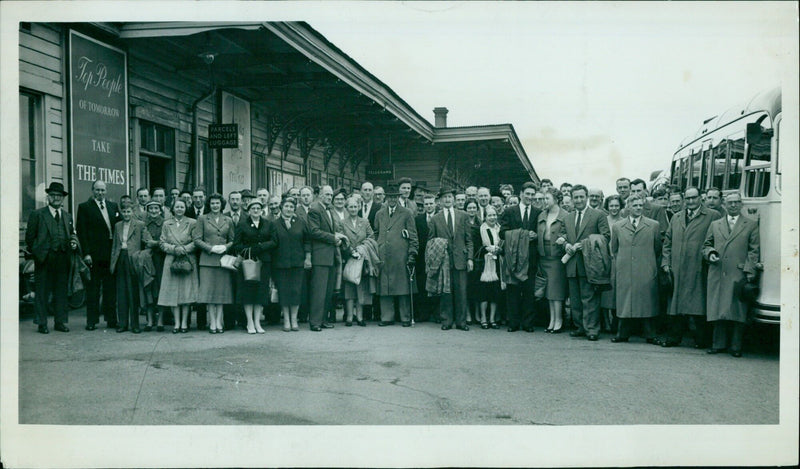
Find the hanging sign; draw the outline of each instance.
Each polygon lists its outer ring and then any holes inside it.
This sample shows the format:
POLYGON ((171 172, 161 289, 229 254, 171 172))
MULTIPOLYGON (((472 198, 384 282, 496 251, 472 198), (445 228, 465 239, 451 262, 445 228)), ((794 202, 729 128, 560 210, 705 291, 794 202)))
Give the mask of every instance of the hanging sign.
POLYGON ((127 57, 125 52, 70 29, 69 40, 69 86, 71 161, 71 201, 74 214, 77 205, 92 196, 92 184, 97 180, 106 182, 107 199, 118 201, 121 196, 128 193, 129 179, 127 85, 127 57))

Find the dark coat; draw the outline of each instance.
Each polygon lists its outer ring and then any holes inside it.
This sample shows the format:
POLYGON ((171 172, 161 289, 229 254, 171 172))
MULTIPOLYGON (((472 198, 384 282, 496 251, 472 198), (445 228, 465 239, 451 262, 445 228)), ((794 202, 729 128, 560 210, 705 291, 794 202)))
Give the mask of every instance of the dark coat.
POLYGON ((77 233, 84 255, 90 255, 93 261, 110 261, 113 229, 117 222, 121 220, 117 204, 106 199, 105 205, 111 227, 111 233, 94 199, 91 198, 86 202, 79 204, 76 223, 77 233))
POLYGON ((304 266, 305 259, 305 255, 311 252, 311 245, 307 222, 298 216, 293 216, 291 220, 291 229, 287 229, 282 217, 275 222, 277 238, 280 249, 277 249, 273 255, 273 267, 279 269, 299 268, 304 266))
MULTIPOLYGON (((566 223, 567 243, 573 244, 587 240, 590 235, 595 234, 602 235, 608 241, 611 236, 606 214, 602 211, 587 207, 581 221, 580 227, 575 227, 577 212, 567 214, 566 219, 566 223)), ((586 270, 582 251, 577 251, 566 264, 567 277, 586 276, 586 270)))
MULTIPOLYGON (((131 218, 127 240, 127 247, 128 255, 132 256, 136 254, 142 249, 143 239, 143 233, 145 230, 145 224, 135 218, 131 218)), ((114 273, 116 264, 122 248, 123 225, 124 221, 118 221, 115 227, 115 230, 110 261, 110 272, 114 273)))
POLYGON ((309 233, 311 240, 312 264, 320 266, 334 266, 336 260, 337 250, 335 233, 341 231, 336 220, 336 217, 330 209, 330 219, 325 206, 319 201, 311 203, 307 217, 309 233))
MULTIPOLYGON (((54 239, 54 231, 57 227, 55 220, 50 212, 47 206, 31 212, 28 220, 25 238, 26 246, 29 252, 33 254, 37 262, 45 262, 49 250, 54 239)), ((62 209, 60 214, 67 236, 67 244, 71 240, 78 241, 73 223, 71 214, 62 209)))
POLYGON ((409 275, 406 269, 409 254, 417 255, 419 246, 416 228, 411 212, 398 204, 393 215, 389 217, 388 206, 383 206, 375 216, 375 235, 377 239, 379 256, 383 264, 380 271, 378 294, 384 296, 409 295, 409 275), (403 239, 402 230, 407 230, 409 239, 403 239))
POLYGON ((359 210, 359 214, 362 218, 366 218, 370 224, 370 227, 374 229, 375 225, 375 216, 382 206, 382 204, 378 203, 373 200, 369 213, 365 215, 363 212, 363 207, 359 210))
POLYGON ((706 317, 706 289, 702 249, 708 229, 713 220, 718 217, 718 212, 701 206, 687 225, 686 220, 686 210, 678 211, 672 219, 670 226, 665 235, 662 251, 661 266, 669 266, 673 274, 673 292, 668 314, 673 315, 696 315, 706 317))
MULTIPOLYGON (((611 242, 611 253, 615 260, 616 298, 617 313, 618 318, 650 318, 658 315, 658 283, 657 278, 662 247, 661 242, 660 227, 657 221, 642 216, 635 230, 628 217, 614 225, 611 242)), ((602 219, 607 220, 604 214, 602 219)))
POLYGON ((727 216, 712 222, 707 232, 702 255, 707 261, 711 252, 717 251, 720 261, 709 265, 707 288, 707 321, 727 320, 746 323, 747 315, 747 305, 740 301, 735 292, 734 286, 736 282, 743 281, 746 273, 756 275, 756 266, 760 258, 760 239, 758 223, 740 214, 732 231, 728 227, 727 216))
MULTIPOLYGON (((500 238, 505 240, 505 232, 511 230, 522 229, 537 232, 537 221, 541 212, 538 208, 531 206, 530 216, 527 224, 523 224, 522 215, 518 206, 514 206, 506 209, 499 221, 501 226, 500 231, 500 238)), ((529 264, 528 273, 534 273, 538 268, 539 256, 536 239, 529 242, 528 266, 529 264)))
POLYGON ((250 252, 254 258, 259 258, 264 264, 271 263, 273 250, 278 246, 276 228, 274 224, 262 217, 257 228, 249 215, 241 220, 235 230, 235 234, 232 251, 243 255, 246 259, 248 254, 243 254, 244 249, 251 249, 250 252))
POLYGON ((467 260, 471 260, 474 254, 473 240, 469 220, 469 216, 464 212, 457 209, 453 209, 454 215, 454 231, 445 220, 444 209, 433 217, 429 225, 429 239, 438 238, 444 238, 448 240, 448 252, 450 256, 452 266, 457 270, 467 270, 467 260))

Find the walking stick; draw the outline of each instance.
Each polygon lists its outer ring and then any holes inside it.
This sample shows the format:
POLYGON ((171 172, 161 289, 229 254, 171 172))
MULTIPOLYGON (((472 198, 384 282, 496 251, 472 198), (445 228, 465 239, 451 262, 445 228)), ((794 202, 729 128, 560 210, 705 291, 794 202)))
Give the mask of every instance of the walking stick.
POLYGON ((415 325, 414 314, 413 285, 415 273, 415 266, 411 265, 407 265, 406 267, 409 274, 409 288, 410 302, 411 322, 412 327, 415 325))

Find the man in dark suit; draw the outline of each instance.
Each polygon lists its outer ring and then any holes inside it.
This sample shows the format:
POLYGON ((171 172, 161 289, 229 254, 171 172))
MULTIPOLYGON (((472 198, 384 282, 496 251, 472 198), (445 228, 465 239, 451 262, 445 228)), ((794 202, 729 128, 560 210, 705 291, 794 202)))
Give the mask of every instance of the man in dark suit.
POLYGON ((505 239, 505 233, 510 230, 521 229, 529 231, 529 254, 528 277, 526 281, 516 284, 509 283, 506 290, 508 310, 508 332, 516 332, 521 328, 527 332, 533 332, 534 285, 535 275, 538 269, 539 259, 537 245, 537 220, 541 211, 533 205, 536 188, 532 182, 526 182, 521 188, 519 205, 510 207, 504 211, 501 221, 501 228, 500 235, 501 239, 505 239))
POLYGON ((46 191, 48 206, 34 211, 30 214, 27 225, 25 240, 28 251, 33 254, 36 279, 35 284, 35 301, 34 305, 38 326, 38 333, 49 334, 48 326, 47 305, 51 294, 53 298, 55 320, 54 329, 63 332, 70 331, 66 325, 68 318, 67 296, 70 265, 70 251, 78 249, 78 241, 70 214, 62 209, 64 199, 68 194, 61 183, 52 182, 46 191))
POLYGON ((582 249, 582 243, 586 242, 590 235, 599 234, 608 242, 610 238, 610 232, 605 212, 588 207, 588 189, 580 183, 571 188, 571 195, 575 208, 575 213, 569 214, 566 220, 567 241, 566 248, 567 253, 571 256, 566 265, 569 288, 570 302, 573 322, 578 329, 569 334, 573 337, 585 337, 592 342, 598 340, 600 328, 599 303, 600 293, 588 282, 582 249))
POLYGON ((304 186, 300 188, 300 195, 297 206, 296 210, 296 214, 300 217, 306 220, 309 209, 314 200, 314 191, 312 187, 308 186, 304 186))
POLYGON ((85 261, 90 268, 91 278, 86 288, 87 330, 94 330, 99 320, 100 306, 100 293, 101 287, 103 300, 102 309, 108 327, 116 329, 117 325, 116 314, 116 289, 114 277, 110 271, 110 260, 113 238, 114 225, 121 220, 117 204, 105 199, 106 191, 106 185, 103 181, 97 180, 92 185, 93 197, 78 206, 77 219, 77 233, 80 243, 84 247, 85 261))
POLYGON ((434 312, 437 297, 429 297, 426 292, 426 282, 427 278, 426 274, 425 255, 429 233, 429 225, 435 214, 436 206, 436 197, 432 194, 426 194, 423 198, 423 213, 418 214, 415 220, 419 245, 419 254, 416 260, 415 272, 417 283, 418 292, 415 296, 415 312, 417 312, 417 321, 422 322, 429 320, 437 322, 442 322, 434 312))
POLYGON ((375 225, 375 215, 382 206, 383 205, 374 201, 374 191, 373 184, 369 182, 364 182, 361 187, 360 191, 363 201, 362 207, 359 212, 359 216, 365 218, 369 221, 371 227, 374 231, 375 225))
POLYGON ((451 189, 442 189, 439 195, 442 206, 442 210, 432 218, 429 227, 428 239, 439 238, 444 238, 448 240, 447 250, 450 264, 451 283, 451 293, 442 295, 440 302, 440 315, 442 322, 442 330, 450 330, 455 321, 456 328, 465 331, 470 330, 466 323, 467 309, 467 273, 473 270, 473 261, 471 255, 473 251, 473 244, 471 235, 468 225, 468 217, 466 213, 454 208, 454 199, 455 191, 451 189))
POLYGON ((337 224, 331 212, 331 204, 333 196, 333 189, 327 185, 321 188, 319 200, 310 205, 307 216, 312 249, 312 271, 310 285, 311 292, 309 321, 311 330, 317 332, 324 328, 334 328, 332 324, 324 322, 325 313, 330 310, 332 302, 331 300, 336 278, 335 264, 338 253, 337 247, 341 245, 342 241, 346 236, 338 230, 337 224))

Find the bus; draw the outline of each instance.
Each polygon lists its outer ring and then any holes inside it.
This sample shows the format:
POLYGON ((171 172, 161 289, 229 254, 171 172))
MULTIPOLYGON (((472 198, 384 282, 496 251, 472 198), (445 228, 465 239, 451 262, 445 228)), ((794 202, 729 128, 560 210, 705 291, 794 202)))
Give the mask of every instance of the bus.
POLYGON ((733 192, 741 194, 743 201, 742 213, 758 222, 761 244, 760 263, 763 267, 760 277, 760 293, 751 311, 754 322, 780 324, 780 242, 774 242, 775 238, 781 231, 781 192, 782 188, 780 131, 782 118, 781 107, 781 87, 776 87, 758 94, 744 104, 732 108, 719 115, 705 121, 697 131, 683 140, 674 154, 668 173, 669 183, 683 190, 690 186, 698 187, 701 193, 713 186, 722 190, 723 196, 733 192))

